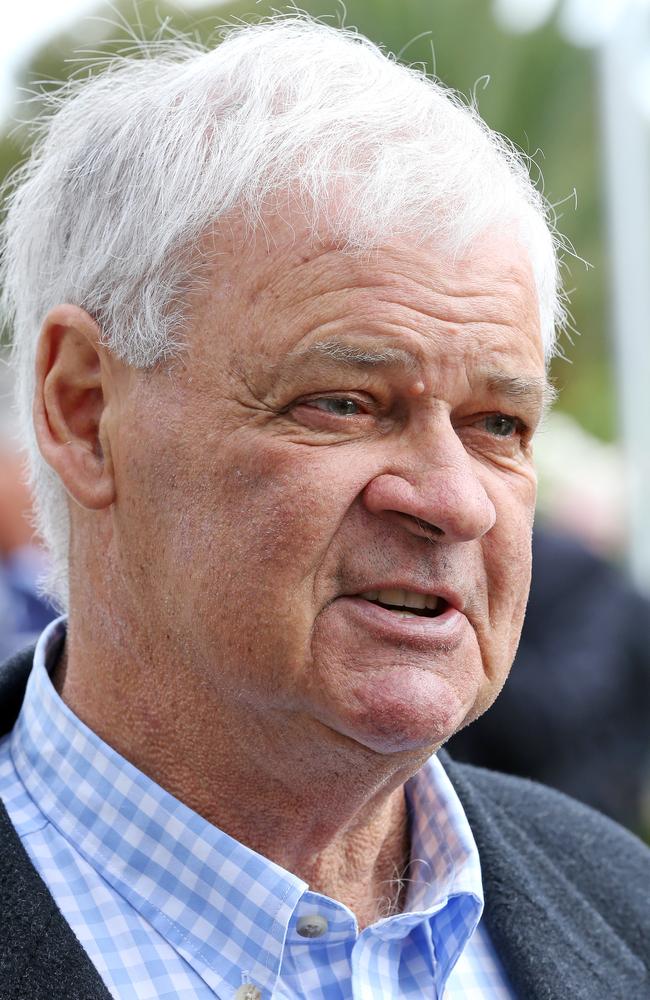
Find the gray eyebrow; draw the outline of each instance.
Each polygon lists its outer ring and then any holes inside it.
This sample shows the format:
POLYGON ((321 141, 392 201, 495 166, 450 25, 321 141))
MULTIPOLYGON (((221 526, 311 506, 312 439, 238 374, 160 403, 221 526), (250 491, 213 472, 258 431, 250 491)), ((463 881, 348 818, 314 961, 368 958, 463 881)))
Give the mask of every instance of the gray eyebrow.
POLYGON ((318 355, 340 363, 354 367, 368 368, 389 367, 399 367, 409 371, 416 371, 418 367, 418 360, 410 352, 394 347, 382 347, 375 349, 367 349, 337 340, 321 341, 299 352, 297 356, 300 360, 309 356, 318 355))
POLYGON ((539 400, 544 412, 548 410, 556 400, 557 391, 550 381, 545 377, 516 376, 501 372, 490 371, 485 373, 486 384, 491 391, 510 399, 515 403, 530 400, 539 400))

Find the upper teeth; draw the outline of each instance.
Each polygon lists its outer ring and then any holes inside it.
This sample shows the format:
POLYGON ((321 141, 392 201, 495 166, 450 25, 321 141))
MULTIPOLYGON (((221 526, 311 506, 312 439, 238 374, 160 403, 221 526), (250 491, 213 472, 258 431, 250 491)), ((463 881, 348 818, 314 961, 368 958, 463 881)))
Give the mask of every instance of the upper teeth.
POLYGON ((365 592, 359 596, 371 601, 379 601, 384 604, 409 607, 420 609, 425 608, 436 611, 441 600, 438 596, 420 594, 400 589, 385 589, 365 592))

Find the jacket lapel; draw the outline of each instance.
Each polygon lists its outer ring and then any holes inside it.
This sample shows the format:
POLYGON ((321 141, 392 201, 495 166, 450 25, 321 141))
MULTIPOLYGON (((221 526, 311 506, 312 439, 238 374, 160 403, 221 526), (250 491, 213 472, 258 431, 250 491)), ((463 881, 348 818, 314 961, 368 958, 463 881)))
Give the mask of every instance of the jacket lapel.
POLYGON ((88 956, 58 909, 51 894, 33 866, 8 816, 4 806, 0 801, 0 997, 15 1000, 110 1000, 110 995, 88 956))
POLYGON ((13 727, 21 707, 29 675, 33 664, 34 646, 25 649, 0 664, 0 736, 9 732, 13 727))
MULTIPOLYGON (((0 998, 15 1000, 110 1000, 110 995, 89 958, 60 912, 52 896, 31 862, 9 818, 4 806, 0 800, 0 998)), ((0 735, 8 732, 13 726, 23 700, 26 685, 33 661, 33 647, 20 653, 0 665, 0 735)))
POLYGON ((597 873, 590 871, 589 858, 594 846, 581 811, 583 844, 577 835, 567 837, 566 850, 576 852, 573 862, 554 840, 556 834, 569 824, 569 801, 535 786, 453 763, 443 752, 441 758, 465 809, 480 855, 485 897, 485 919, 493 942, 517 995, 528 1000, 628 1000, 639 995, 639 984, 645 980, 644 965, 602 915, 607 907, 595 907, 580 886, 597 895, 597 873), (538 831, 546 826, 554 834, 545 841, 538 831), (537 806, 538 812, 533 818, 530 811, 537 806), (584 845, 585 860, 579 856, 584 845), (537 788, 536 795, 525 791, 537 788), (577 878, 569 877, 573 869, 577 878))

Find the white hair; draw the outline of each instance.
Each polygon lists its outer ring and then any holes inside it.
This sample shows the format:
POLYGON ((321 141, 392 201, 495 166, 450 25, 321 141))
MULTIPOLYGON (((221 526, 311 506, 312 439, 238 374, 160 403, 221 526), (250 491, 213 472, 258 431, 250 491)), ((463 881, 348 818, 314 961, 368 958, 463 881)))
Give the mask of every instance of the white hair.
POLYGON ((564 320, 555 242, 548 206, 530 179, 525 158, 483 122, 474 108, 419 69, 406 67, 352 30, 333 28, 300 15, 229 29, 219 47, 209 50, 181 38, 144 47, 139 58, 118 57, 100 74, 62 86, 41 126, 29 162, 19 171, 9 193, 3 243, 3 303, 13 329, 19 405, 28 449, 39 531, 51 550, 53 568, 48 590, 62 606, 66 606, 69 520, 65 489, 38 452, 31 421, 36 343, 45 314, 55 305, 66 301, 83 307, 98 321, 106 347, 130 365, 146 369, 182 351, 186 301, 200 279, 197 251, 203 237, 224 218, 238 212, 251 235, 286 194, 297 200, 316 236, 326 219, 328 233, 348 252, 364 251, 397 237, 416 243, 432 241, 456 254, 493 226, 507 227, 529 255, 537 287, 542 334, 547 357, 552 353, 555 325, 564 320))

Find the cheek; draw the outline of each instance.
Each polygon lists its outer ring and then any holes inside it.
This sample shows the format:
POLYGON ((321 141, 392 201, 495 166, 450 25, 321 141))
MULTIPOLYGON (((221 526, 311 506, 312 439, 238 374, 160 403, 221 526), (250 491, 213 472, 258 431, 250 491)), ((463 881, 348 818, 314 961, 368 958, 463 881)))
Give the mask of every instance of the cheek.
POLYGON ((490 674, 501 675, 509 669, 517 647, 530 587, 532 529, 535 497, 535 481, 533 476, 516 480, 512 483, 502 481, 492 488, 491 495, 497 514, 495 525, 481 541, 489 612, 489 626, 486 630, 485 640, 489 645, 490 674))
POLYGON ((529 592, 531 568, 531 545, 534 510, 534 489, 522 491, 523 495, 507 496, 499 511, 495 527, 484 540, 484 557, 487 574, 491 618, 496 624, 501 637, 508 634, 512 637, 509 646, 514 657, 529 592))
MULTIPOLYGON (((222 455, 210 472, 209 477, 219 498, 220 512, 218 530, 224 545, 234 545, 259 566, 271 565, 276 573, 292 569, 309 579, 321 566, 344 518, 363 487, 363 479, 352 463, 345 459, 342 450, 297 446, 277 441, 245 442, 222 455)), ((210 482, 204 487, 210 492, 210 482)))
POLYGON ((298 449, 282 443, 253 441, 243 435, 237 441, 235 435, 224 448, 199 456, 170 456, 168 466, 176 469, 175 482, 164 502, 160 535, 169 537, 167 589, 190 591, 191 616, 220 637, 231 651, 242 650, 243 637, 247 637, 246 657, 261 656, 298 662, 306 656, 306 646, 315 616, 328 592, 328 565, 335 573, 337 532, 359 487, 333 468, 332 456, 315 449, 298 449))

